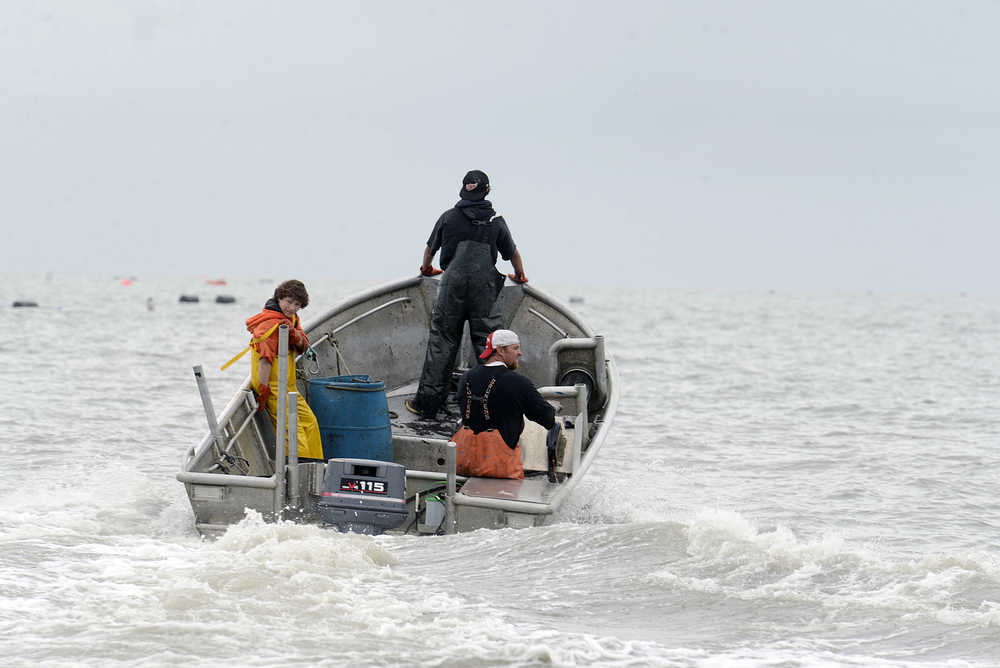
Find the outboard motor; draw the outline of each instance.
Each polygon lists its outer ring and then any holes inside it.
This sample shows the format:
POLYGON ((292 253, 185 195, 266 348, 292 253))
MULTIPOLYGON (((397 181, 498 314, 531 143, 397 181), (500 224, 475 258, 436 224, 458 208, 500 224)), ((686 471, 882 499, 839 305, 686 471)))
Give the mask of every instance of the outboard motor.
POLYGON ((358 533, 376 535, 386 530, 399 527, 407 518, 405 495, 405 469, 402 465, 391 462, 363 459, 341 459, 328 459, 321 499, 318 504, 319 513, 326 523, 334 525, 342 532, 352 531, 358 533))

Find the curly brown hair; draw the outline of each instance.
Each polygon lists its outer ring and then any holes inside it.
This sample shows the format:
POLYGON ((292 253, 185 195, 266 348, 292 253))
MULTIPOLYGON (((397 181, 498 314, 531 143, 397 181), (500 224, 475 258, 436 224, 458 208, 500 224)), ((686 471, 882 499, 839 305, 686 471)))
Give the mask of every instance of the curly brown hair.
POLYGON ((301 281, 295 279, 291 279, 281 283, 274 291, 274 299, 277 300, 287 297, 294 299, 299 302, 301 308, 305 308, 309 302, 309 297, 305 287, 301 281))

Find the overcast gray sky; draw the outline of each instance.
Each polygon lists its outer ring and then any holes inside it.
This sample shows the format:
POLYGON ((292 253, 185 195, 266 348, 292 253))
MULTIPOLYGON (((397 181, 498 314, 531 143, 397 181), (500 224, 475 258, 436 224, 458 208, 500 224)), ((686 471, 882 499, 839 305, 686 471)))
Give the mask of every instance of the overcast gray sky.
POLYGON ((535 283, 774 289, 998 292, 997 178, 1000 173, 999 6, 996 2, 729 1, 667 2, 440 2, 11 0, 0 5, 0 181, 3 185, 1 271, 72 271, 383 280, 414 273, 436 216, 454 203, 464 171, 483 168, 494 182, 491 199, 510 227, 535 283))

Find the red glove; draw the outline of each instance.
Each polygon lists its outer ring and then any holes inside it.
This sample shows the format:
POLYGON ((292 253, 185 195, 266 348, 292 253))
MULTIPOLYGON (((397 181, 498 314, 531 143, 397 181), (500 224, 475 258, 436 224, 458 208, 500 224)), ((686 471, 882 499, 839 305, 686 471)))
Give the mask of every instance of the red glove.
POLYGON ((519 276, 512 273, 506 275, 512 280, 517 283, 522 284, 528 282, 528 278, 523 273, 519 276))
POLYGON ((257 395, 257 400, 258 404, 257 411, 259 412, 264 410, 271 393, 271 389, 269 384, 263 384, 258 388, 257 395))
POLYGON ((437 269, 430 265, 425 266, 421 266, 420 271, 421 275, 426 276, 432 276, 437 275, 443 273, 443 270, 437 269))
POLYGON ((308 346, 308 339, 305 334, 296 329, 289 329, 289 347, 295 352, 304 353, 308 346))

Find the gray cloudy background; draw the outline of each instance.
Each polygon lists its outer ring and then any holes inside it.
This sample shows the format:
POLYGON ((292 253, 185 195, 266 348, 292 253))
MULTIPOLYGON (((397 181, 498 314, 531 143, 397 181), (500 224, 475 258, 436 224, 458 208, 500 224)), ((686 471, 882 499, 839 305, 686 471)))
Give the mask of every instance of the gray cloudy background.
POLYGON ((1 271, 105 272, 384 280, 416 273, 424 243, 437 216, 456 201, 461 175, 472 167, 488 171, 495 187, 491 199, 508 221, 534 283, 773 289, 997 293, 996 187, 1000 146, 999 46, 1000 6, 994 2, 473 2, 13 1, 0 4, 0 181, 3 185, 1 271))

